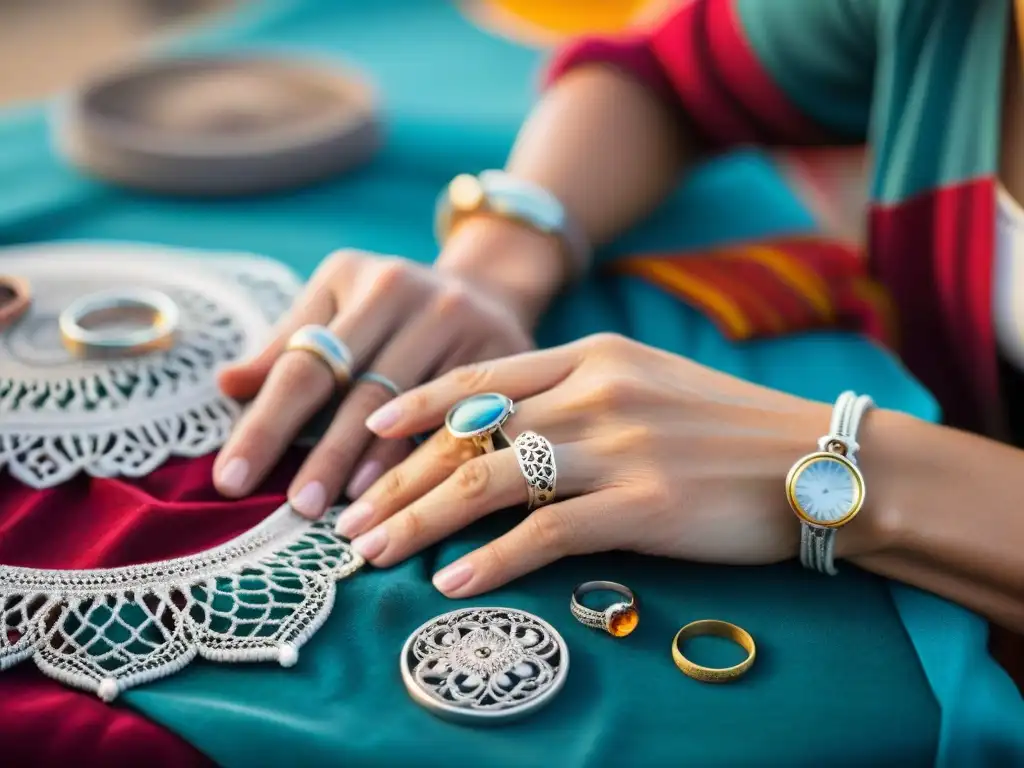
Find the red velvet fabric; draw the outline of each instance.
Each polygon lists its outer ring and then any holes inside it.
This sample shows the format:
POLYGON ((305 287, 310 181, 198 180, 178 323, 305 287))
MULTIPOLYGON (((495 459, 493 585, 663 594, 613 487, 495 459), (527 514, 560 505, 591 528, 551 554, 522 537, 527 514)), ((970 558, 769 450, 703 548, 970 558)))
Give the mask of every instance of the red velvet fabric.
MULTIPOLYGON (((179 556, 215 546, 253 526, 284 502, 284 491, 298 464, 285 461, 260 492, 243 501, 224 501, 211 487, 212 456, 188 461, 176 460, 138 481, 81 477, 51 490, 35 491, 18 483, 5 473, 0 474, 0 563, 54 569, 112 567, 179 556)), ((210 765, 208 759, 183 740, 121 705, 105 705, 94 694, 73 690, 43 676, 29 660, 0 674, 0 761, 5 765, 140 765, 185 768, 210 765)))

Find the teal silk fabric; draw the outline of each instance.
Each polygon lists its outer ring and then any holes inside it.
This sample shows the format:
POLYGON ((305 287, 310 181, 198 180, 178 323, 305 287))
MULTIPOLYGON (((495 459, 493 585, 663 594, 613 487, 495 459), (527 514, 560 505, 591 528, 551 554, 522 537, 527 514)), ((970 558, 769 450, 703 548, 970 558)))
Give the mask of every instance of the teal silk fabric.
MULTIPOLYGON (((614 553, 564 561, 489 595, 466 601, 445 600, 429 584, 432 573, 520 519, 506 511, 389 571, 366 570, 341 583, 333 615, 302 652, 297 666, 195 664, 172 678, 126 693, 123 701, 181 735, 225 766, 276 765, 445 766, 465 761, 488 766, 559 765, 772 765, 965 764, 961 758, 980 756, 974 737, 980 718, 998 734, 1009 683, 985 655, 985 622, 945 601, 885 582, 846 564, 832 580, 803 572, 795 563, 763 568, 711 567, 614 553), (469 604, 513 607, 534 612, 553 624, 569 643, 571 667, 566 687, 547 709, 527 721, 495 730, 456 726, 435 719, 408 699, 398 673, 398 654, 408 633, 433 616, 469 604), (748 676, 729 686, 702 686, 673 667, 669 645, 678 626, 703 617, 730 620, 748 629, 759 643, 758 662, 748 676), (571 586, 586 579, 615 579, 633 587, 641 599, 641 623, 633 635, 620 641, 578 625, 567 610, 571 586)), ((430 230, 435 193, 456 173, 500 166, 532 98, 542 55, 474 27, 451 5, 435 0, 390 0, 386 3, 276 2, 227 19, 183 45, 186 50, 269 50, 354 63, 374 75, 383 97, 388 125, 387 148, 368 169, 303 191, 239 201, 181 201, 134 194, 89 181, 62 166, 47 148, 45 118, 37 109, 8 113, 0 124, 0 239, 6 243, 58 239, 117 239, 266 254, 307 275, 325 254, 341 246, 399 254, 427 263, 437 254, 430 230)), ((599 331, 616 331, 770 386, 826 401, 847 387, 874 395, 881 405, 936 419, 936 405, 890 354, 848 334, 820 333, 740 345, 725 342, 706 319, 636 278, 590 278, 561 297, 540 330, 539 342, 548 346, 599 331)), ((646 247, 695 247, 733 239, 812 231, 813 222, 764 157, 744 153, 700 169, 659 214, 604 256, 646 247)), ((729 662, 735 658, 716 645, 693 650, 704 663, 729 662)))

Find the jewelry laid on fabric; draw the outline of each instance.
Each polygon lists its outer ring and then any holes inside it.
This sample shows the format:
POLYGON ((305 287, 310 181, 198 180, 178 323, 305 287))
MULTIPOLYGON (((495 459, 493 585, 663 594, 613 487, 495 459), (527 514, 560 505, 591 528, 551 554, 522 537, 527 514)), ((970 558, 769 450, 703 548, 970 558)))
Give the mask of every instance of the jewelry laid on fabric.
POLYGON ((471 440, 481 451, 488 453, 510 447, 512 443, 503 429, 503 425, 514 412, 514 405, 511 399, 498 393, 485 393, 471 396, 460 401, 451 407, 446 416, 445 424, 448 431, 454 438, 471 440))
POLYGON ((375 384, 383 388, 393 397, 397 397, 402 394, 402 390, 397 384, 387 377, 381 374, 373 372, 365 372, 358 377, 358 381, 375 384))
POLYGON ((677 667, 686 675, 701 682, 716 683, 730 682, 744 675, 754 663, 756 652, 756 647, 752 636, 745 630, 733 624, 717 620, 699 620, 686 625, 679 630, 672 641, 672 657, 677 667), (731 640, 743 648, 749 655, 739 664, 726 668, 712 668, 699 665, 691 661, 682 653, 680 646, 685 640, 699 636, 714 636, 731 640))
POLYGON ((614 637, 620 638, 630 635, 636 628, 639 621, 639 614, 634 594, 629 588, 615 582, 605 581, 588 581, 575 587, 572 593, 570 604, 571 613, 579 622, 589 627, 603 630, 614 637), (582 597, 594 591, 606 591, 613 592, 625 599, 615 603, 603 610, 591 609, 582 604, 582 597))
POLYGON ((19 481, 37 489, 55 486, 83 472, 96 477, 142 477, 173 457, 197 457, 214 451, 225 442, 242 408, 219 391, 215 374, 223 365, 254 356, 273 338, 274 326, 300 293, 301 283, 291 271, 274 261, 250 255, 195 251, 142 244, 63 242, 0 248, 3 267, 33 285, 33 302, 18 322, 0 332, 0 469, 5 468, 19 481), (179 310, 179 325, 172 350, 125 358, 79 359, 69 353, 60 336, 59 315, 70 305, 90 292, 156 290, 171 298, 179 310))
POLYGON ((833 563, 836 531, 851 522, 863 506, 865 495, 865 482, 855 460, 859 448, 856 437, 863 415, 874 405, 870 397, 848 391, 841 394, 834 405, 829 433, 819 439, 818 450, 798 460, 790 470, 786 479, 786 493, 791 507, 801 522, 801 538, 800 559, 804 567, 834 576, 838 571, 833 563))
POLYGON ((516 438, 514 445, 517 459, 528 489, 528 511, 552 503, 555 499, 557 479, 557 472, 552 445, 547 439, 531 431, 525 431, 516 438))
POLYGON ((335 379, 343 384, 351 379, 353 356, 347 345, 325 326, 319 325, 307 325, 300 328, 292 334, 286 344, 286 352, 300 351, 309 353, 327 365, 335 379))
POLYGON ((499 724, 532 714, 545 705, 562 689, 569 669, 569 652, 564 640, 552 626, 537 616, 516 609, 476 607, 457 610, 438 616, 422 625, 411 634, 402 648, 400 662, 402 678, 412 699, 433 714, 446 719, 475 724, 499 724))
POLYGON ((170 349, 174 343, 174 336, 180 325, 180 312, 178 306, 169 296, 157 290, 123 289, 85 295, 68 305, 60 314, 58 321, 62 340, 66 349, 78 358, 115 357, 147 354, 170 349), (142 327, 126 329, 117 327, 118 322, 137 321, 142 327))
POLYGON ((11 275, 0 275, 0 330, 14 323, 26 312, 30 305, 32 294, 28 281, 11 275))
POLYGON ((31 657, 45 674, 66 684, 95 693, 109 703, 123 690, 173 674, 197 656, 216 662, 276 661, 286 668, 297 663, 299 650, 324 622, 332 609, 337 583, 363 566, 363 560, 332 531, 340 507, 332 509, 319 521, 308 521, 285 504, 254 528, 219 547, 177 559, 110 569, 58 571, 0 565, 0 662, 0 671, 31 657))
POLYGON ((583 230, 573 219, 559 200, 546 189, 499 170, 487 170, 476 176, 464 174, 455 177, 437 199, 435 217, 435 232, 437 241, 442 246, 461 222, 470 216, 485 215, 500 217, 518 222, 542 234, 558 239, 562 244, 570 276, 577 279, 588 271, 592 258, 591 245, 583 230))

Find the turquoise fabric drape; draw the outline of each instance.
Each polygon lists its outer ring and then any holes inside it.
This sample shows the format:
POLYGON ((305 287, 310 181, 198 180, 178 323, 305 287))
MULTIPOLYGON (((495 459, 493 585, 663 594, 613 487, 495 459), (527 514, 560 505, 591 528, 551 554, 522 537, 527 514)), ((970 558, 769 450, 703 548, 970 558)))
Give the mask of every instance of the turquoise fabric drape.
MULTIPOLYGON (((1019 694, 985 654, 985 622, 952 604, 845 566, 837 579, 821 579, 790 564, 767 568, 722 568, 615 554, 570 559, 471 603, 512 606, 535 612, 555 624, 569 643, 573 665, 566 688, 550 708, 530 720, 499 730, 475 729, 438 722, 408 700, 397 672, 397 656, 407 633, 432 616, 466 603, 444 600, 429 584, 431 574, 515 520, 498 515, 392 570, 367 570, 341 584, 335 612, 290 671, 270 665, 221 666, 198 663, 173 678, 127 693, 125 702, 180 734, 223 765, 449 765, 460 759, 487 765, 605 765, 872 764, 976 764, 1003 743, 1003 761, 1011 756, 1008 730, 1019 715, 1019 694), (668 646, 677 627, 697 618, 724 618, 748 628, 759 643, 759 661, 748 677, 728 687, 701 686, 675 671, 668 646), (610 578, 632 585, 643 601, 638 632, 620 641, 579 626, 568 613, 569 590, 578 580, 610 578)), ((430 225, 435 192, 455 173, 499 166, 533 97, 540 54, 473 27, 452 5, 435 0, 341 3, 308 1, 270 3, 225 19, 180 46, 186 50, 268 50, 353 63, 372 73, 381 90, 388 123, 388 146, 368 169, 303 191, 238 201, 182 201, 133 194, 87 180, 61 165, 47 146, 45 115, 36 108, 7 113, 0 126, 0 242, 60 239, 118 239, 263 253, 307 275, 326 253, 341 246, 377 250, 428 262, 436 255, 430 225)), ((611 329, 764 384, 825 401, 847 387, 873 394, 881 405, 936 419, 936 405, 890 355, 859 337, 821 333, 741 345, 727 343, 702 317, 656 289, 632 278, 595 277, 574 288, 556 304, 538 334, 541 344, 553 344, 611 329)), ((685 247, 813 229, 813 222, 764 157, 746 153, 702 168, 661 212, 609 253, 656 246, 685 247)))

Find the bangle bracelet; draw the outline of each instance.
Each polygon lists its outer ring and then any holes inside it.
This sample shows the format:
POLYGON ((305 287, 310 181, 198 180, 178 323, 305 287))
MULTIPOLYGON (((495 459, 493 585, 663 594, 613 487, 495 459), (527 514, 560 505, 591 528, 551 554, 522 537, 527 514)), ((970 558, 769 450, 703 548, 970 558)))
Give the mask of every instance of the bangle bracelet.
POLYGON ((435 232, 438 243, 443 245, 460 222, 473 215, 488 215, 514 221, 537 232, 557 239, 561 244, 570 276, 576 280, 589 270, 591 258, 591 248, 586 236, 556 197, 538 185, 514 177, 502 171, 490 170, 475 176, 465 174, 455 177, 438 199, 435 218, 435 232))

